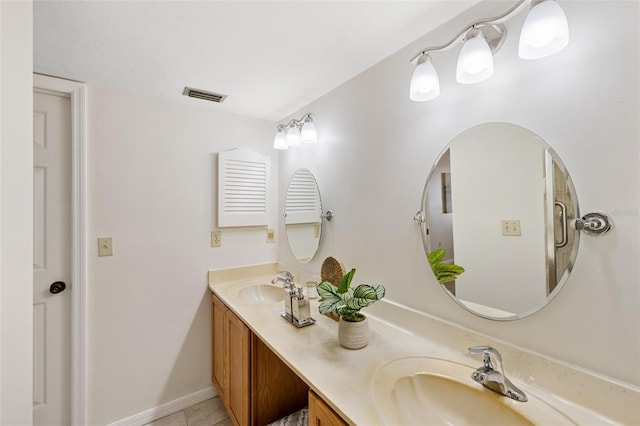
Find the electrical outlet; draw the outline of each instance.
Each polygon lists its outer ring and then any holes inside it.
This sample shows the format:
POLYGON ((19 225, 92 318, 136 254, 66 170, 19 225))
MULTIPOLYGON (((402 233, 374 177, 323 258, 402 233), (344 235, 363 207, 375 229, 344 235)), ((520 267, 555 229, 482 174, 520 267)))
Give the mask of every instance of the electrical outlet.
POLYGON ((113 256, 113 252, 112 237, 99 237, 98 240, 98 255, 99 257, 108 256, 113 256))
POLYGON ((221 247, 222 243, 222 235, 220 230, 216 230, 211 232, 211 247, 221 247))
POLYGON ((270 228, 268 228, 266 232, 266 242, 269 243, 274 243, 275 241, 275 233, 274 229, 270 228))
POLYGON ((502 236, 521 236, 520 220, 502 220, 502 236))

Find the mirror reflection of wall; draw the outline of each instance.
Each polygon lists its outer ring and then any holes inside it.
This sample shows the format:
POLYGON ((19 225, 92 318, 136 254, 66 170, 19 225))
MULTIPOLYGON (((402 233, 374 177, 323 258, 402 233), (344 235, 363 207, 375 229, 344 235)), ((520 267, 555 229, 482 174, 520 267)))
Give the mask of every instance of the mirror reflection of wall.
POLYGON ((301 263, 309 263, 318 250, 322 229, 322 209, 320 193, 315 177, 308 169, 300 168, 295 171, 289 182, 285 199, 285 228, 290 249, 295 258, 301 263))
POLYGON ((571 181, 558 157, 541 138, 526 129, 506 123, 486 123, 467 130, 453 140, 435 164, 426 185, 424 210, 428 215, 424 247, 429 252, 442 247, 447 251, 444 262, 457 264, 466 270, 454 280, 443 285, 452 297, 467 309, 489 318, 515 319, 534 312, 543 306, 555 295, 554 291, 568 277, 577 249, 577 238, 569 222, 577 215, 577 202, 571 181), (446 189, 442 182, 442 173, 451 173, 451 187, 446 189), (446 213, 443 207, 445 195, 450 196, 451 213, 446 213))

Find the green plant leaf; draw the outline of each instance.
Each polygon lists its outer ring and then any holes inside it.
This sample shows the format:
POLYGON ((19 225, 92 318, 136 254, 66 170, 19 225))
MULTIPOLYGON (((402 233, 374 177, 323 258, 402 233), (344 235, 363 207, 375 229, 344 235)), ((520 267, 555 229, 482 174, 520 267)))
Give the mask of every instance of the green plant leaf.
POLYGON ((353 294, 353 298, 362 298, 375 301, 379 300, 383 298, 385 294, 385 287, 378 285, 372 285, 362 284, 355 288, 353 294))
POLYGON ((332 284, 332 283, 328 281, 324 281, 317 285, 317 291, 320 298, 323 299, 327 297, 331 297, 333 295, 337 296, 337 287, 332 284))
POLYGON ((446 254, 445 249, 438 249, 427 254, 428 261, 439 283, 443 284, 454 280, 465 271, 461 266, 453 264, 443 263, 442 262, 446 254))
POLYGON ((337 293, 337 287, 328 281, 324 281, 317 285, 317 290, 320 297, 319 313, 324 314, 331 312, 336 311, 345 304, 343 296, 337 293))
POLYGON ((319 310, 320 314, 326 314, 335 311, 339 311, 339 309, 344 303, 342 299, 338 297, 334 298, 328 299, 323 299, 319 306, 319 310))
POLYGON ((377 296, 377 300, 379 300, 383 298, 385 296, 386 292, 385 287, 381 285, 373 284, 368 285, 375 291, 377 296))
POLYGON ((429 262, 432 266, 441 262, 444 258, 446 253, 446 249, 437 249, 427 254, 427 257, 429 262))
POLYGON ((337 292, 340 294, 347 293, 350 287, 350 284, 356 271, 354 267, 353 269, 343 276, 338 287, 337 292))
POLYGON ((462 267, 454 264, 440 264, 435 267, 435 268, 437 272, 446 273, 453 273, 458 274, 458 275, 466 271, 462 267))
POLYGON ((355 288, 353 295, 350 299, 346 300, 346 307, 352 310, 357 311, 372 304, 380 299, 380 292, 384 297, 384 289, 377 285, 373 286, 371 285, 363 284, 355 288))
POLYGON ((357 298, 352 298, 347 301, 347 305, 346 307, 351 310, 356 312, 363 308, 368 306, 374 303, 376 300, 357 298))

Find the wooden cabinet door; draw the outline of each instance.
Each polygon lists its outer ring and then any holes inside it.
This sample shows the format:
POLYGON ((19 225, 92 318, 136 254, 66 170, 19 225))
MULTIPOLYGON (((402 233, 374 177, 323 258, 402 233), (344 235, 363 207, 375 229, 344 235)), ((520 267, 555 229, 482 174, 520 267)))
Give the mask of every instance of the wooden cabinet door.
POLYGON ((347 423, 330 407, 317 395, 311 391, 309 393, 309 426, 347 426, 347 423))
POLYGON ((212 382, 217 389, 220 397, 224 405, 228 407, 228 368, 226 366, 228 362, 225 352, 227 348, 226 339, 227 335, 226 316, 225 314, 228 309, 220 299, 214 294, 212 294, 212 382))
POLYGON ((231 311, 227 309, 227 340, 229 373, 228 388, 228 413, 234 424, 242 426, 249 425, 250 419, 250 344, 251 330, 231 311))

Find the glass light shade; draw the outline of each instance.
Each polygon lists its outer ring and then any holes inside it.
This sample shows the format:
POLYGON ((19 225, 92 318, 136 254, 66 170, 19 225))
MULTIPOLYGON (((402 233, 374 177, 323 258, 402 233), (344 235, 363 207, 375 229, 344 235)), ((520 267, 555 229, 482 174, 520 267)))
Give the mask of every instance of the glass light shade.
POLYGON ((300 146, 301 144, 301 136, 299 128, 296 126, 293 126, 289 127, 286 133, 286 141, 288 146, 300 146))
POLYGON ((523 25, 519 42, 519 57, 525 59, 536 59, 546 57, 556 53, 566 47, 569 41, 569 32, 567 18, 561 6, 554 0, 546 0, 534 6, 530 11, 523 25))
POLYGON ((304 123, 301 132, 301 138, 303 143, 317 143, 317 133, 315 125, 312 121, 308 121, 304 123))
POLYGON ((428 101, 434 99, 439 96, 440 92, 439 78, 435 69, 431 62, 431 58, 427 55, 423 55, 419 60, 412 77, 410 87, 410 98, 412 101, 419 102, 428 101))
POLYGON ((492 76, 494 71, 493 62, 493 56, 491 50, 484 37, 479 32, 478 35, 466 40, 459 55, 457 64, 456 81, 462 84, 474 84, 485 80, 492 76))
POLYGON ((273 147, 275 149, 288 149, 288 146, 286 138, 286 134, 284 130, 278 130, 275 137, 273 147))

